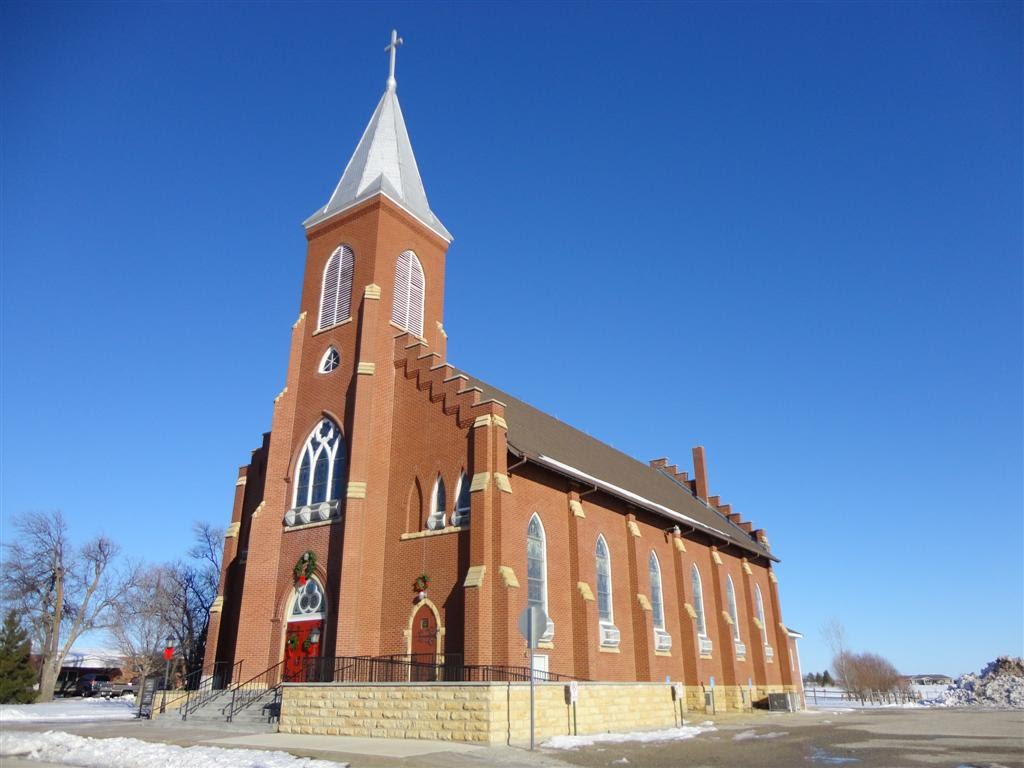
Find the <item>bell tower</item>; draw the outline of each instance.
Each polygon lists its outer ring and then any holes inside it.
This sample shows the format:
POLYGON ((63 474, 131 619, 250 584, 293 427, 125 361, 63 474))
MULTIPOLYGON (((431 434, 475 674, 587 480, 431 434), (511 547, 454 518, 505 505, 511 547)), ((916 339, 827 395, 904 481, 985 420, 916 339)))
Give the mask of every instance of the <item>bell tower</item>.
POLYGON ((363 631, 378 624, 384 578, 384 525, 388 513, 390 444, 395 394, 394 336, 407 332, 421 339, 431 352, 446 356, 443 309, 446 252, 453 238, 429 206, 397 95, 394 57, 402 40, 392 31, 389 74, 383 94, 329 200, 304 222, 308 249, 298 318, 293 325, 286 385, 275 400, 262 504, 251 518, 247 552, 235 658, 245 660, 243 674, 255 674, 281 660, 295 559, 310 550, 316 554, 317 572, 312 577, 323 585, 326 605, 321 656, 379 654, 379 633, 363 631), (326 418, 338 426, 346 450, 341 470, 332 470, 326 506, 301 502, 314 497, 316 467, 303 474, 300 460, 311 433, 326 418))

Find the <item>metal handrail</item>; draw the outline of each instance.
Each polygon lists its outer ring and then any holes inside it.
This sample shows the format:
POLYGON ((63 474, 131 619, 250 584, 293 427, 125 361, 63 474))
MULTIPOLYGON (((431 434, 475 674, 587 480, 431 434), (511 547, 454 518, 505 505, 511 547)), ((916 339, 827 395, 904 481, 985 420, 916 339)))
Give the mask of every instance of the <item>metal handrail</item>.
POLYGON ((531 678, 544 682, 559 682, 579 679, 573 676, 536 670, 521 666, 487 665, 466 665, 461 663, 461 653, 453 658, 435 657, 433 661, 424 661, 422 656, 408 654, 387 656, 325 657, 301 661, 298 673, 284 676, 283 682, 507 682, 528 682, 531 678))
POLYGON ((281 682, 279 672, 287 661, 281 661, 248 680, 237 684, 230 689, 231 695, 231 700, 226 713, 228 722, 232 722, 233 715, 269 693, 276 694, 281 682))
POLYGON ((194 690, 190 689, 185 702, 181 709, 183 722, 187 720, 188 714, 193 713, 230 687, 231 681, 237 679, 243 659, 232 664, 227 681, 227 686, 217 688, 218 678, 227 662, 215 662, 214 671, 210 676, 200 679, 194 690))

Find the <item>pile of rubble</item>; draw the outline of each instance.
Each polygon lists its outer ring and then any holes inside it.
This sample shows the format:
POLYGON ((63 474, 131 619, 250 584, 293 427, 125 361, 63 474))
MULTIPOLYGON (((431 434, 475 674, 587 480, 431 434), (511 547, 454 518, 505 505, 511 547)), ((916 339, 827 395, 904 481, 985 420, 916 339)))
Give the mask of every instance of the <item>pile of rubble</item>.
POLYGON ((950 707, 966 706, 1016 708, 1024 708, 1024 659, 1018 657, 1002 656, 985 666, 979 675, 969 673, 958 678, 948 690, 939 696, 936 703, 950 707))

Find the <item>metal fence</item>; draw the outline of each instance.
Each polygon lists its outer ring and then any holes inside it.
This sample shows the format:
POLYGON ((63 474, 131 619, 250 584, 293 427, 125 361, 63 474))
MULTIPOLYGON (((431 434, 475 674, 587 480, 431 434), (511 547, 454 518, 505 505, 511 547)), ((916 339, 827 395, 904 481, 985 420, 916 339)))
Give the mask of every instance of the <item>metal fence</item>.
MULTIPOLYGON (((486 682, 529 681, 532 677, 530 667, 483 665, 464 665, 461 653, 442 656, 404 654, 388 656, 326 657, 304 660, 286 665, 280 681, 290 683, 349 683, 460 682, 486 682)), ((556 673, 534 670, 532 675, 534 680, 544 682, 568 681, 576 678, 556 673)))

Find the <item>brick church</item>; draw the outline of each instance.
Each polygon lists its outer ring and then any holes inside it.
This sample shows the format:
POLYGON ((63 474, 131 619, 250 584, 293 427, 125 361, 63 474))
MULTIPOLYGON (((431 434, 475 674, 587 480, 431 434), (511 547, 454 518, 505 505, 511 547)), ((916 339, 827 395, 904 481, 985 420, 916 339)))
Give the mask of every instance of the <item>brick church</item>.
POLYGON ((303 223, 308 245, 299 311, 293 327, 285 385, 274 401, 271 428, 238 475, 231 521, 227 529, 219 594, 212 608, 205 669, 233 667, 236 683, 283 662, 285 667, 310 658, 407 655, 474 665, 521 667, 529 663, 516 620, 527 605, 541 607, 548 617, 534 662, 536 669, 593 681, 680 681, 689 687, 719 685, 730 709, 740 705, 741 692, 798 691, 800 675, 792 634, 784 624, 768 538, 710 492, 703 448, 694 448, 692 475, 661 459, 644 464, 448 363, 443 319, 446 252, 453 237, 430 208, 399 103, 394 75, 395 38, 387 86, 330 200, 303 223))

